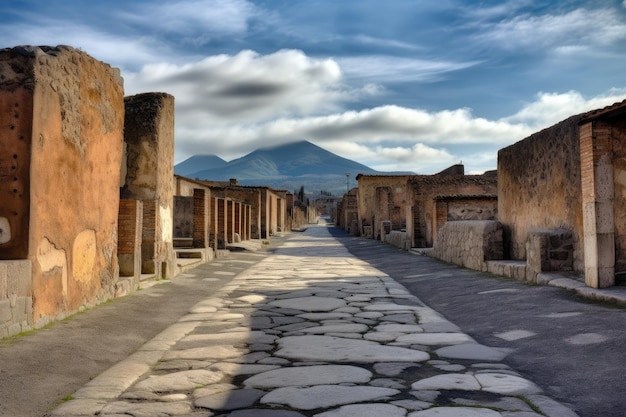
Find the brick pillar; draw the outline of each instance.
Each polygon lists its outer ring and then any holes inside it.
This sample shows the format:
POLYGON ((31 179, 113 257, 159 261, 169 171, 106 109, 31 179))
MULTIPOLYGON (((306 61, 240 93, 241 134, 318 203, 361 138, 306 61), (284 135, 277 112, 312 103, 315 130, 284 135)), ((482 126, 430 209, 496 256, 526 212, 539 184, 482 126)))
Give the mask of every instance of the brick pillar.
POLYGON ((223 249, 227 243, 226 229, 227 223, 226 201, 222 198, 218 198, 217 201, 218 216, 218 220, 217 233, 216 233, 218 245, 215 249, 223 249))
POLYGON ((209 209, 210 197, 208 191, 201 189, 193 189, 193 247, 198 248, 204 248, 209 247, 209 209))
POLYGON ((285 222, 285 203, 283 199, 281 198, 277 198, 277 232, 279 229, 282 234, 286 231, 285 222))
POLYGON ((143 207, 142 230, 141 257, 141 274, 157 274, 158 271, 156 263, 156 237, 158 209, 157 210, 158 202, 155 200, 143 200, 143 207))
POLYGON ((234 233, 239 235, 240 240, 242 240, 242 234, 243 236, 241 225, 241 214, 242 204, 239 202, 235 202, 234 213, 234 233))
POLYGON ((118 224, 118 244, 117 251, 120 276, 130 276, 135 277, 137 284, 139 280, 141 272, 141 253, 143 206, 142 202, 138 200, 128 200, 124 199, 120 201, 118 224))
POLYGON ((227 243, 234 243, 234 234, 235 232, 234 227, 235 205, 232 200, 227 200, 227 218, 226 222, 227 243))
POLYGON ((210 235, 210 246, 214 249, 218 249, 218 234, 219 216, 218 199, 214 197, 210 197, 210 216, 211 220, 209 225, 210 235))
POLYGON ((243 208, 243 231, 244 237, 243 235, 242 240, 249 240, 250 238, 250 231, 251 233, 250 226, 250 205, 246 204, 245 204, 243 208))
POLYGON ((615 241, 613 203, 614 193, 611 127, 600 121, 595 121, 580 125, 581 178, 583 213, 585 280, 587 286, 595 288, 603 288, 613 286, 615 282, 615 241))
POLYGON ((435 205, 435 210, 436 212, 435 216, 435 220, 434 237, 436 238, 438 232, 443 225, 447 222, 448 212, 448 205, 447 201, 441 200, 436 200, 435 205))

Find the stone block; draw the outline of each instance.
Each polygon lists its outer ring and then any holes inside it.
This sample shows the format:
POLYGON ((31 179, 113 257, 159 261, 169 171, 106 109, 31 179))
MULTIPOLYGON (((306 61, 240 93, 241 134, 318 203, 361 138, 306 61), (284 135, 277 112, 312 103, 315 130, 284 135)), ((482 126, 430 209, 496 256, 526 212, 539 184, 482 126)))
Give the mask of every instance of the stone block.
POLYGON ((0 326, 4 323, 11 322, 12 320, 12 309, 9 300, 0 300, 0 326))
POLYGON ((26 313, 27 311, 26 304, 27 306, 27 297, 17 297, 15 304, 12 309, 12 321, 15 323, 19 323, 27 320, 28 318, 26 313))

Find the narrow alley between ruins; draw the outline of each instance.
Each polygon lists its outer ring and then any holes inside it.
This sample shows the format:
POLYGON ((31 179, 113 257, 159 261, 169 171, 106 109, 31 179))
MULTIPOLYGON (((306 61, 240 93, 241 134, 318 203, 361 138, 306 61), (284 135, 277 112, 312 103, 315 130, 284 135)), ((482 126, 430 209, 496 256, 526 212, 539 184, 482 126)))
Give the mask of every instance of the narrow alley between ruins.
MULTIPOLYGON (((189 305, 186 314, 117 364, 93 378, 46 415, 51 416, 171 416, 285 417, 404 416, 565 417, 620 416, 624 405, 622 399, 624 363, 616 347, 623 346, 624 310, 582 303, 561 289, 533 286, 458 268, 426 257, 416 256, 373 240, 350 237, 341 231, 322 224, 309 227, 305 232, 289 234, 281 245, 269 252, 240 252, 241 272, 223 272, 231 278, 210 295, 189 305)), ((203 274, 202 267, 187 272, 181 279, 197 279, 209 285, 219 278, 203 274)))

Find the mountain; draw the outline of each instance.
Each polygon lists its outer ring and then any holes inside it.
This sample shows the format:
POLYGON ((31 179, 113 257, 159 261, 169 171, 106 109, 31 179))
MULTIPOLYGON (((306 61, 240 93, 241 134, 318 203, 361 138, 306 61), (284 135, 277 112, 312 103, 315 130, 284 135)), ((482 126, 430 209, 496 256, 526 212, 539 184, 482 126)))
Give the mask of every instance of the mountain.
POLYGON ((188 176, 198 171, 205 169, 209 167, 217 169, 225 166, 229 163, 215 155, 195 155, 178 164, 174 168, 177 175, 188 176))
POLYGON ((294 143, 268 148, 258 149, 242 157, 218 166, 212 165, 211 160, 206 159, 206 165, 193 172, 186 168, 191 166, 198 167, 195 162, 199 162, 207 156, 195 156, 175 166, 175 172, 188 177, 218 181, 227 181, 232 178, 236 178, 241 185, 254 185, 265 186, 292 191, 304 186, 306 191, 318 192, 323 190, 338 194, 345 193, 347 186, 352 187, 356 185, 355 176, 360 173, 367 174, 375 174, 379 172, 364 165, 339 156, 330 152, 307 141, 302 141, 294 143), (347 184, 347 179, 352 184, 347 184), (349 173, 350 177, 345 176, 349 173))

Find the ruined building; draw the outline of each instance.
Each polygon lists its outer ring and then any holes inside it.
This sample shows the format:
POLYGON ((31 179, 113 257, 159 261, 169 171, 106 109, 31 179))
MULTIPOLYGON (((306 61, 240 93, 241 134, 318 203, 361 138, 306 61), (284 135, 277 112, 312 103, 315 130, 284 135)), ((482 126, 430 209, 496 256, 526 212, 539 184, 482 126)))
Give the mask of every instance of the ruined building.
POLYGON ((385 241, 405 249, 416 247, 431 247, 442 224, 449 220, 478 219, 494 219, 497 212, 497 179, 494 172, 489 172, 483 175, 465 175, 463 165, 456 165, 437 174, 431 175, 365 175, 361 174, 357 175, 358 187, 358 222, 363 236, 385 241))
POLYGON ((605 108, 574 116, 543 130, 499 151, 498 156, 498 207, 497 222, 447 222, 439 232, 435 246, 435 256, 460 265, 532 282, 542 283, 565 276, 575 279, 582 278, 588 287, 605 288, 615 285, 626 272, 626 168, 626 100, 605 108))
POLYGON ((288 193, 264 187, 249 190, 232 183, 220 189, 193 180, 173 176, 174 137, 174 97, 165 93, 146 93, 125 98, 119 71, 79 50, 69 47, 27 47, 0 49, 0 338, 34 328, 111 298, 137 290, 144 281, 174 277, 192 262, 205 262, 238 240, 268 238, 289 229, 288 214, 288 193))
POLYGON ((498 156, 499 198, 499 219, 504 228, 505 257, 515 260, 524 260, 528 263, 527 279, 533 281, 538 273, 549 271, 570 271, 584 275, 586 284, 591 287, 600 288, 614 285, 617 277, 626 271, 626 174, 626 100, 606 108, 571 117, 500 151, 498 156))

